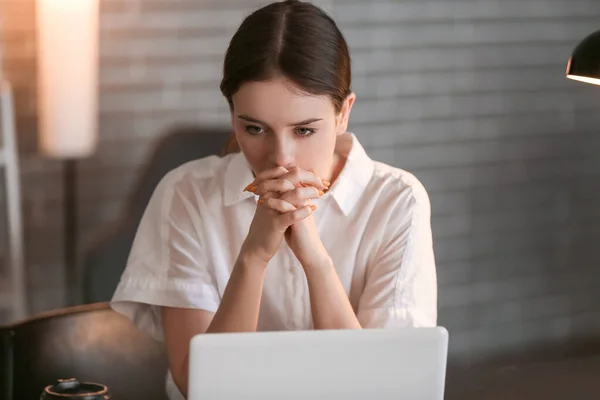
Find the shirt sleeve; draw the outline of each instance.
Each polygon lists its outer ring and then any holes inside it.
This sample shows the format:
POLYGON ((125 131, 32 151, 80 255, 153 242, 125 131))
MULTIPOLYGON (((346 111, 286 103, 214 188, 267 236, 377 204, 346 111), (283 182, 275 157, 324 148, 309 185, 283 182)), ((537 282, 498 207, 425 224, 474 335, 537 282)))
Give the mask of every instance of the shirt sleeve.
POLYGON ((213 312, 217 310, 220 300, 213 269, 209 264, 202 241, 201 216, 203 201, 194 186, 191 178, 175 169, 161 181, 154 192, 139 225, 126 266, 111 303, 113 309, 131 319, 138 328, 159 340, 164 340, 160 308, 163 306, 201 309, 213 312))
POLYGON ((423 186, 413 177, 414 181, 398 196, 395 205, 390 208, 389 220, 383 231, 382 240, 373 262, 367 269, 365 288, 359 300, 357 317, 363 328, 404 327, 428 327, 437 325, 437 281, 430 220, 431 211, 429 198, 423 186))

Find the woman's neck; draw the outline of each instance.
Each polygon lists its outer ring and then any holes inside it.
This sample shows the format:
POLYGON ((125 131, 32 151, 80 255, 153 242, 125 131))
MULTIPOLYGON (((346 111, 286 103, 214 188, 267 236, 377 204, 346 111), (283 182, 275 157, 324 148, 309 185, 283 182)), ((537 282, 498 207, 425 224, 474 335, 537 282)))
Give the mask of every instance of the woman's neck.
POLYGON ((328 180, 333 184, 343 169, 346 163, 349 154, 352 148, 353 142, 351 134, 345 133, 337 137, 336 144, 334 152, 331 172, 328 180))

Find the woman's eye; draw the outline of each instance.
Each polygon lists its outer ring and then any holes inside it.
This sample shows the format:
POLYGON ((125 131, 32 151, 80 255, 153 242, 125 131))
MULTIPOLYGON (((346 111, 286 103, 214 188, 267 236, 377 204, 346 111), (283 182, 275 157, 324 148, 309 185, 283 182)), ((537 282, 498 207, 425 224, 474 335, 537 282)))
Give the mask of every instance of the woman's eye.
POLYGON ((256 135, 262 133, 262 128, 258 126, 248 125, 245 129, 249 134, 256 135))
POLYGON ((315 133, 315 130, 310 128, 297 128, 296 133, 301 136, 306 137, 310 136, 315 133))

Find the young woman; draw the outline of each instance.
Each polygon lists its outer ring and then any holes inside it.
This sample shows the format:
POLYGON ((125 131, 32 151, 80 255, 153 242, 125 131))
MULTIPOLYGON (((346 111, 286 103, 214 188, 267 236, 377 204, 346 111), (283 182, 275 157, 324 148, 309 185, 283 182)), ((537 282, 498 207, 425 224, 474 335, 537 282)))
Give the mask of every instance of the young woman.
POLYGON ((127 266, 113 299, 112 308, 132 319, 138 327, 165 342, 170 366, 166 387, 171 399, 181 399, 187 390, 188 344, 193 335, 204 333, 318 329, 350 329, 437 325, 437 284, 430 223, 430 204, 426 191, 415 177, 400 169, 371 160, 354 134, 346 131, 355 96, 351 90, 350 58, 345 40, 332 19, 316 6, 294 0, 267 5, 247 17, 233 36, 225 57, 221 89, 230 106, 233 129, 241 152, 219 157, 213 156, 188 163, 169 173, 156 188, 139 227, 127 266))

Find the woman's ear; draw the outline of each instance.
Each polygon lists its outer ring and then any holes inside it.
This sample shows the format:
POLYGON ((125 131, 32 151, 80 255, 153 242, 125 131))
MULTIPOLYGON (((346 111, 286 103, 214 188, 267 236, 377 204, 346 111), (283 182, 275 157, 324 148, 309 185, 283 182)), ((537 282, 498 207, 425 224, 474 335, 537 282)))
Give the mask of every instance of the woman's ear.
POLYGON ((349 119, 350 113, 353 105, 355 101, 356 97, 355 93, 352 92, 347 96, 342 105, 340 112, 337 117, 337 134, 339 135, 344 134, 347 130, 349 119))

